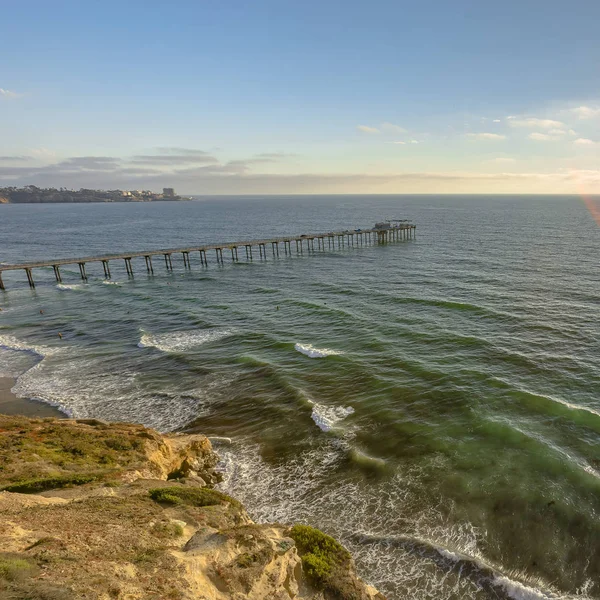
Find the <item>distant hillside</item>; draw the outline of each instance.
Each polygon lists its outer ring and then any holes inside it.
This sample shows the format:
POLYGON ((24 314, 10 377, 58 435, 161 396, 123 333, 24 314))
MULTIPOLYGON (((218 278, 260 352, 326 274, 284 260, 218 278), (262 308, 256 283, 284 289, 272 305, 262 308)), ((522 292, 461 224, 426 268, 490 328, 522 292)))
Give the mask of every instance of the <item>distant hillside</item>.
POLYGON ((174 194, 173 189, 165 189, 166 193, 160 194, 149 191, 98 190, 86 189, 74 190, 50 188, 39 188, 35 186, 27 186, 22 188, 10 187, 0 188, 0 203, 84 203, 107 202, 139 202, 188 200, 174 194))

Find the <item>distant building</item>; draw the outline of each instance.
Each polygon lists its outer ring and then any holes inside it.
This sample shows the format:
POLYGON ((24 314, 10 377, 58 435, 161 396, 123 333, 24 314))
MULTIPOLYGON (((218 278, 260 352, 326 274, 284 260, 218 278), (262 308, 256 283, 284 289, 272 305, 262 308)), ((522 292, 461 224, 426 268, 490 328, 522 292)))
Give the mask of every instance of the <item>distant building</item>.
POLYGON ((163 196, 166 198, 173 198, 175 197, 175 193, 174 188, 163 188, 163 196))

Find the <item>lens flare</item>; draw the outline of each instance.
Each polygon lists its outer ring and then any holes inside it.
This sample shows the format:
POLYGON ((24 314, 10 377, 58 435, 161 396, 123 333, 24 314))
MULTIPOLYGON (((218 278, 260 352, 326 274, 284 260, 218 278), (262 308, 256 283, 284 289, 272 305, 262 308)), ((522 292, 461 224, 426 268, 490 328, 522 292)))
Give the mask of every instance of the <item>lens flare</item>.
POLYGON ((593 218, 600 227, 600 197, 594 197, 588 194, 581 193, 581 198, 593 218))

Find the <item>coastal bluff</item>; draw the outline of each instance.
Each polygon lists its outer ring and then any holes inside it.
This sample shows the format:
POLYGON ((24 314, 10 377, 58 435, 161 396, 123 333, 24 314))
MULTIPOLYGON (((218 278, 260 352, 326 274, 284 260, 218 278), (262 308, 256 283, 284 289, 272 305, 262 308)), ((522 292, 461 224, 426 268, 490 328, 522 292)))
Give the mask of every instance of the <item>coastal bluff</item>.
POLYGON ((207 600, 386 600, 376 590, 358 578, 349 552, 330 536, 305 525, 255 524, 238 501, 215 489, 222 475, 215 469, 219 460, 205 435, 162 434, 139 425, 84 419, 31 418, 0 415, 0 597, 6 600, 138 599, 207 600))

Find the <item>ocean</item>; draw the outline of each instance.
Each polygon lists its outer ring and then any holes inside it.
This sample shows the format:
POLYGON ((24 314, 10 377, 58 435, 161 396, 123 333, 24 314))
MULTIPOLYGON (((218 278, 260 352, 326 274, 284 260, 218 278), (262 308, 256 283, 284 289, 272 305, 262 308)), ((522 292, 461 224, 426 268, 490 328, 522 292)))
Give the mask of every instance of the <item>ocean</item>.
POLYGON ((143 259, 133 260, 134 278, 128 278, 123 264, 111 263, 112 279, 104 282, 100 265, 88 265, 88 283, 82 283, 77 267, 62 267, 63 284, 57 286, 51 269, 33 271, 38 287, 30 291, 23 272, 4 273, 7 291, 0 296, 0 376, 18 377, 14 393, 53 404, 73 416, 140 422, 163 431, 201 432, 211 436, 222 459, 223 489, 245 503, 254 520, 310 523, 339 538, 354 554, 360 574, 393 600, 600 598, 600 229, 588 209, 600 205, 599 198, 517 196, 294 196, 199 198, 193 202, 72 205, 0 205, 0 262, 13 262, 171 247, 362 227, 387 218, 412 219, 417 226, 415 240, 288 256, 263 260, 217 263, 212 255, 206 268, 194 254, 189 271, 177 255, 171 273, 155 258, 154 276, 147 275, 143 259))

